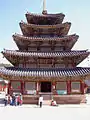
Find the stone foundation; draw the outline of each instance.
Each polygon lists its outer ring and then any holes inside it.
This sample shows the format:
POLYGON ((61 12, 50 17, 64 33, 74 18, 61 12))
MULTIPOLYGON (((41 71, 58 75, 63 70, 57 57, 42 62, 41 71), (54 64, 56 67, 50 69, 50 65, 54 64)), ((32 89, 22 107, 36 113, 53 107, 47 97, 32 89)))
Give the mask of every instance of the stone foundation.
POLYGON ((76 104, 85 103, 86 102, 86 98, 85 95, 55 95, 54 94, 53 99, 56 100, 57 104, 76 104))
MULTIPOLYGON (((52 97, 57 103, 58 104, 76 104, 85 103, 86 102, 86 98, 85 95, 53 95, 52 97)), ((38 104, 39 96, 37 95, 23 95, 23 103, 26 104, 38 104)), ((49 100, 50 100, 50 99, 49 98, 49 100)))
POLYGON ((29 95, 23 95, 23 104, 38 104, 38 102, 39 96, 29 95))

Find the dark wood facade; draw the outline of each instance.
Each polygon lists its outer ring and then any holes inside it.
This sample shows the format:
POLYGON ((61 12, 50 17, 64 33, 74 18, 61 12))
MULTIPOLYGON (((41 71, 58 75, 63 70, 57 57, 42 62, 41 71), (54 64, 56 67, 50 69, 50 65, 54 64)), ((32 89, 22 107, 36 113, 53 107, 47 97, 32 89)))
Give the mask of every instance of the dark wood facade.
POLYGON ((1 53, 15 66, 12 68, 6 68, 0 71, 0 75, 4 78, 9 80, 8 88, 8 92, 9 94, 18 93, 22 93, 23 97, 24 103, 38 103, 38 99, 40 94, 42 94, 44 98, 44 100, 51 100, 53 97, 57 102, 58 103, 80 103, 85 102, 85 85, 84 80, 88 77, 90 77, 90 69, 84 68, 77 68, 76 66, 86 58, 90 53, 90 52, 86 51, 87 50, 79 51, 73 51, 71 50, 74 45, 76 42, 79 36, 75 34, 71 35, 67 35, 69 31, 71 24, 72 23, 66 22, 67 23, 62 23, 63 20, 65 15, 61 13, 59 14, 48 14, 36 15, 28 13, 26 13, 27 23, 25 23, 21 21, 20 23, 20 27, 22 31, 23 35, 16 34, 12 36, 17 45, 19 49, 19 50, 15 51, 11 50, 5 50, 1 53))

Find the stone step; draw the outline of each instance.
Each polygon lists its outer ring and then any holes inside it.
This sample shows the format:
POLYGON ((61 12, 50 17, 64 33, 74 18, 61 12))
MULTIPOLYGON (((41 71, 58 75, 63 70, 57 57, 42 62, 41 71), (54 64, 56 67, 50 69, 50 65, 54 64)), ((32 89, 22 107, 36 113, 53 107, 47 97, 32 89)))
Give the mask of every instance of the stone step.
POLYGON ((51 100, 52 99, 51 95, 42 95, 44 100, 51 100))
POLYGON ((51 104, 51 100, 44 100, 43 103, 43 105, 50 105, 51 104))

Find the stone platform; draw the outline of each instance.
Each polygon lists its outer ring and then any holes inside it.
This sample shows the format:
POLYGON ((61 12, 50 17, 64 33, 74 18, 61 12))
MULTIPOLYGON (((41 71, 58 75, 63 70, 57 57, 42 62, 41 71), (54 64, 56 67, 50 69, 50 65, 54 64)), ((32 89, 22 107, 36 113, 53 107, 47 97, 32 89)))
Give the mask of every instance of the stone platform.
MULTIPOLYGON (((52 97, 50 96, 51 97, 47 97, 47 100, 45 95, 44 103, 46 104, 47 103, 48 104, 49 103, 50 105, 50 100, 53 98, 57 103, 58 104, 76 104, 85 103, 86 101, 86 96, 85 95, 81 95, 77 94, 78 95, 52 95, 52 97), (49 102, 47 102, 48 100, 49 102)), ((23 103, 26 104, 38 104, 39 96, 40 95, 23 95, 23 103)))

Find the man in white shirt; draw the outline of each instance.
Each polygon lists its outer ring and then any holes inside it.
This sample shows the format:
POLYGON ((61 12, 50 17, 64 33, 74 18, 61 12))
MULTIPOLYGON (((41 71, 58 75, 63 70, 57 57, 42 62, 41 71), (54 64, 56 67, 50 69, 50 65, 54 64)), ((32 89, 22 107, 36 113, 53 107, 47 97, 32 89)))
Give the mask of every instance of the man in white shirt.
POLYGON ((39 101, 40 109, 42 107, 43 99, 43 98, 40 94, 39 101))
POLYGON ((6 93, 4 101, 4 105, 7 106, 8 102, 8 95, 6 93))

